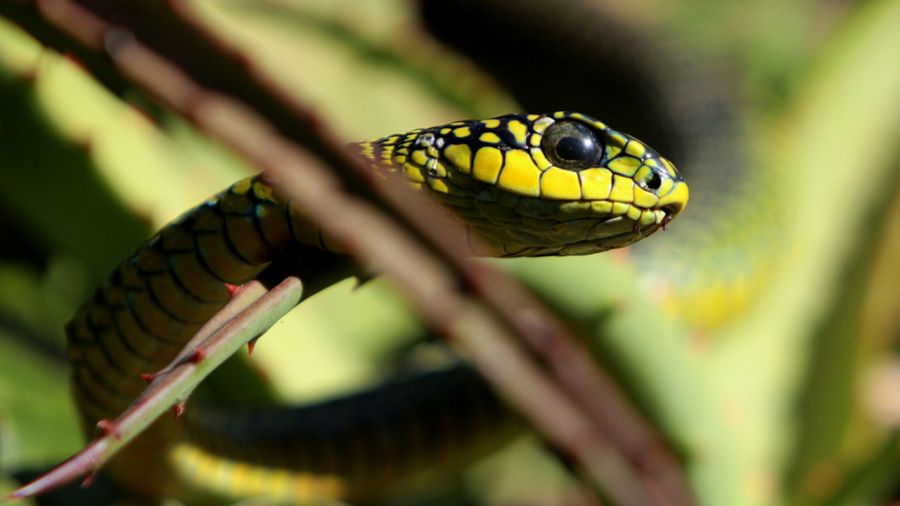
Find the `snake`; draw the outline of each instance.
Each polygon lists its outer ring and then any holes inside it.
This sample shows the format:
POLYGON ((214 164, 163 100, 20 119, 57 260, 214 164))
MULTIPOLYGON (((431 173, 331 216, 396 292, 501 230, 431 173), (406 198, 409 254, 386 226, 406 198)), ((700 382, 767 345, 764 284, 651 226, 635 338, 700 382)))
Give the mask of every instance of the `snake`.
MULTIPOLYGON (((351 501, 375 498, 418 471, 448 460, 466 460, 499 439, 516 423, 467 367, 438 371, 326 404, 273 414, 227 414, 191 407, 180 421, 160 420, 114 458, 106 470, 131 496, 151 504, 170 496, 199 505, 211 496, 235 498, 265 493, 298 502, 313 497, 340 497, 351 501)), ((546 114, 512 114, 490 119, 461 121, 349 145, 351 150, 372 170, 389 177, 402 177, 413 190, 430 194, 452 218, 465 224, 472 256, 508 257, 592 254, 630 245, 662 229, 683 210, 689 197, 688 185, 673 164, 646 144, 584 114, 563 111, 546 114)), ((288 261, 318 275, 323 288, 354 273, 341 267, 345 252, 305 216, 301 206, 280 194, 277 182, 263 173, 237 182, 161 229, 118 266, 67 326, 67 357, 74 396, 84 434, 89 438, 98 435, 98 423, 121 414, 146 387, 142 374, 153 373, 169 363, 199 329, 232 298, 228 285, 243 285, 288 261)))

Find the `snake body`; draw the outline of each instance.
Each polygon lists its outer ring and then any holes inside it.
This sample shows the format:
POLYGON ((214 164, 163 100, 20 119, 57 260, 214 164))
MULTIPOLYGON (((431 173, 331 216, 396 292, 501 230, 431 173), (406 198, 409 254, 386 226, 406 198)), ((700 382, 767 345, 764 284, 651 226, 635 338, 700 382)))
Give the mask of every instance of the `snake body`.
MULTIPOLYGON (((516 114, 485 120, 459 122, 351 145, 360 158, 378 172, 402 174, 413 188, 429 193, 468 227, 474 256, 583 255, 626 246, 656 232, 682 211, 688 197, 687 186, 671 163, 643 143, 579 113, 559 112, 550 114, 516 114)), ((350 274, 339 247, 304 217, 302 209, 278 194, 277 183, 261 174, 238 182, 166 226, 122 262, 67 326, 67 352, 75 398, 85 434, 95 435, 98 421, 115 418, 147 385, 140 375, 157 371, 171 361, 196 331, 231 299, 227 284, 240 286, 287 259, 316 278, 304 297, 350 274)), ((172 455, 188 456, 185 432, 203 442, 203 433, 172 420, 161 420, 113 460, 109 473, 130 492, 153 502, 169 495, 181 495, 172 455)), ((375 481, 382 486, 404 473, 365 474, 358 467, 323 463, 325 459, 380 463, 364 454, 371 444, 358 444, 355 451, 327 440, 320 434, 290 442, 293 451, 275 455, 278 464, 291 470, 328 476, 334 486, 313 490, 354 498, 363 496, 375 481), (324 450, 345 448, 339 456, 324 450)), ((263 451, 258 441, 243 451, 233 430, 219 427, 218 436, 205 438, 204 449, 191 454, 196 462, 212 451, 263 464, 274 451, 263 451)), ((293 475, 279 478, 295 485, 290 491, 311 491, 293 475)), ((462 436, 422 430, 419 440, 462 436)), ((193 466, 194 474, 210 476, 211 458, 207 458, 204 471, 193 466)))

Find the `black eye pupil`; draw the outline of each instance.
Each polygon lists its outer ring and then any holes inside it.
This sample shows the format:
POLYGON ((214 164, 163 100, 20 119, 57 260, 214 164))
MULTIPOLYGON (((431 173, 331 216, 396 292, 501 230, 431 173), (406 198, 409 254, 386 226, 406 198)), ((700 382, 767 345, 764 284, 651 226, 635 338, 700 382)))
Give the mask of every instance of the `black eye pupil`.
POLYGON ((565 137, 560 139, 556 146, 556 152, 559 157, 568 160, 581 160, 587 157, 590 153, 592 146, 590 139, 571 137, 565 137))
POLYGON ((582 122, 570 120, 562 120, 551 125, 544 134, 541 144, 542 149, 548 160, 556 166, 568 170, 579 171, 587 168, 599 166, 604 152, 604 147, 599 133, 582 122))

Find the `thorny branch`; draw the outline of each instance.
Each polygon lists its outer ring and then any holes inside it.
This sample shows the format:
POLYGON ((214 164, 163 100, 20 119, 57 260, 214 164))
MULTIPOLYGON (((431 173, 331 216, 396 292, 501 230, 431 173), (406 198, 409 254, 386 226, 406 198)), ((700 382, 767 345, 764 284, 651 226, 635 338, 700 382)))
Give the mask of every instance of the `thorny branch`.
POLYGON ((98 66, 126 78, 277 179, 285 193, 302 204, 313 220, 364 264, 375 264, 395 281, 433 326, 449 339, 467 349, 479 371, 512 406, 526 416, 555 449, 573 461, 616 505, 697 505, 677 460, 610 378, 597 368, 587 353, 546 309, 509 277, 489 267, 462 260, 461 230, 435 232, 421 216, 422 201, 394 181, 380 181, 347 152, 322 121, 273 83, 254 62, 207 30, 185 1, 37 0, 25 4, 4 2, 0 13, 28 19, 23 25, 41 40, 50 32, 62 44, 109 57, 112 63, 92 57, 91 71, 98 66))
POLYGON ((196 386, 243 345, 260 336, 296 305, 303 293, 303 285, 297 277, 288 277, 269 292, 259 281, 253 281, 240 288, 229 303, 206 324, 200 330, 177 357, 161 371, 146 378, 151 384, 115 421, 102 421, 102 434, 69 460, 11 494, 9 498, 29 497, 77 479, 86 474, 85 485, 92 481, 94 472, 120 450, 137 437, 165 412, 174 409, 174 417, 180 416, 185 401, 196 386))

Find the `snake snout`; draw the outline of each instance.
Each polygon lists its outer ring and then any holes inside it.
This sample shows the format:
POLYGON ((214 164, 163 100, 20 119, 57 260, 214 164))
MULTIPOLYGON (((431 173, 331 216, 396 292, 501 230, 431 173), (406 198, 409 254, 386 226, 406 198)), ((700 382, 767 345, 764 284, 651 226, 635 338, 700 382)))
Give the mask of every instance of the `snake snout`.
POLYGON ((687 184, 679 178, 676 182, 675 187, 666 195, 661 197, 656 208, 662 210, 666 215, 666 220, 670 221, 683 211, 689 199, 689 192, 687 184))

